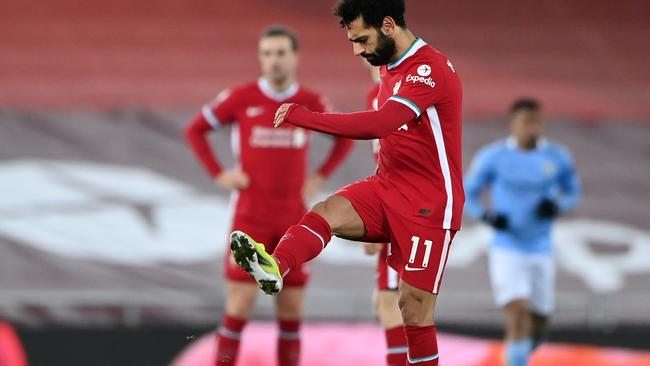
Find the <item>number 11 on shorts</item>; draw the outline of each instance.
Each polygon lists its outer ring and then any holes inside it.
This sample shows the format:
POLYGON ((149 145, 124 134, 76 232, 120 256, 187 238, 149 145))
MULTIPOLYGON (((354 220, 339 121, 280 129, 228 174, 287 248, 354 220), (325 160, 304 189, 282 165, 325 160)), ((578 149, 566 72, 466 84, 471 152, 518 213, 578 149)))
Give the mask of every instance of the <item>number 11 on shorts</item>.
MULTIPOLYGON (((414 264, 416 257, 419 245, 421 239, 417 236, 413 236, 411 239, 412 243, 411 254, 410 252, 409 263, 414 264)), ((424 243, 425 248, 425 252, 422 264, 422 268, 426 268, 428 265, 430 255, 433 242, 430 240, 425 240, 424 243)))

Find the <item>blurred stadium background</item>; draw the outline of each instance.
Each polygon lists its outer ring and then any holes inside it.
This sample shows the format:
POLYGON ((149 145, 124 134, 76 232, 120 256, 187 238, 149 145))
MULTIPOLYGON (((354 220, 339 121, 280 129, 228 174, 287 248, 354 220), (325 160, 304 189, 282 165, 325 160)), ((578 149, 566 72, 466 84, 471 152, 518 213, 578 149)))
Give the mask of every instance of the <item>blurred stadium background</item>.
MULTIPOLYGON (((211 346, 200 336, 214 329, 224 304, 221 266, 227 229, 227 192, 216 190, 192 157, 181 136, 184 123, 222 88, 258 77, 256 41, 263 26, 283 22, 298 31, 302 45, 301 83, 326 94, 339 111, 360 110, 371 82, 331 14, 332 1, 265 0, 17 1, 0 0, 0 319, 14 324, 31 365, 167 365, 188 345, 195 350, 211 346)), ((533 365, 650 365, 650 164, 650 2, 645 0, 461 1, 408 0, 407 19, 415 33, 450 56, 465 81, 464 151, 466 164, 478 147, 506 134, 505 109, 514 98, 523 95, 538 97, 546 109, 548 135, 571 147, 584 182, 584 199, 576 213, 557 224, 558 308, 552 327, 552 345, 542 350, 533 365)), ((352 347, 368 349, 366 364, 381 364, 383 343, 370 306, 374 258, 365 257, 360 247, 343 242, 332 245, 314 265, 314 280, 308 291, 304 365, 348 365, 345 361, 322 360, 323 349, 344 359, 352 347), (344 345, 335 334, 346 331, 357 341, 344 345)), ((493 304, 487 279, 486 251, 490 231, 469 221, 455 242, 437 312, 439 327, 448 334, 441 341, 448 365, 493 365, 498 358, 502 316, 493 304)), ((349 159, 328 183, 330 190, 373 173, 370 145, 360 141, 349 159)), ((261 297, 256 317, 261 321, 247 330, 242 364, 257 365, 254 338, 271 331, 272 303, 261 297)), ((12 342, 11 333, 0 328, 0 366, 12 342)), ((215 138, 220 156, 230 156, 226 133, 215 138)), ((317 136, 312 154, 316 159, 330 141, 317 136)))

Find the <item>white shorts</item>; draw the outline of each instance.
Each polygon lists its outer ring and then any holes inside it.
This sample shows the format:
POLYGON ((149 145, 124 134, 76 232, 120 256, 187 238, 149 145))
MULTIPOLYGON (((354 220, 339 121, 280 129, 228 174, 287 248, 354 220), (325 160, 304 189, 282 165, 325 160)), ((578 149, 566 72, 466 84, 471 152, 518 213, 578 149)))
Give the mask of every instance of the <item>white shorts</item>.
POLYGON ((528 300, 532 311, 541 315, 550 315, 554 309, 555 301, 555 267, 553 255, 547 254, 526 254, 511 250, 499 248, 491 248, 489 252, 489 268, 491 283, 496 304, 501 307, 514 300, 521 299, 528 300))

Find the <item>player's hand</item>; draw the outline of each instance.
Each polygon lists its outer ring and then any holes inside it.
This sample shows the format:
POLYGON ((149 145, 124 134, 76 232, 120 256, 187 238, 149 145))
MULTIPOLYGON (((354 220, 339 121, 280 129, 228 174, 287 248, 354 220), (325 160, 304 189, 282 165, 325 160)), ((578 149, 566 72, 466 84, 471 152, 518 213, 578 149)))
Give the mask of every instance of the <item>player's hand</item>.
POLYGON ((374 255, 380 252, 385 244, 377 243, 364 243, 363 245, 364 253, 368 255, 374 255))
POLYGON ((302 195, 305 202, 308 202, 316 196, 320 192, 323 185, 326 179, 321 175, 316 173, 308 177, 304 184, 302 188, 302 195))
POLYGON ((278 127, 284 123, 286 114, 291 106, 295 104, 293 103, 283 103, 278 109, 275 114, 274 121, 274 127, 278 127))
POLYGON ((229 170, 225 170, 214 179, 215 184, 223 188, 233 190, 246 189, 250 184, 250 179, 248 175, 244 172, 238 169, 233 169, 229 170))
POLYGON ((552 200, 545 197, 539 204, 537 208, 537 214, 539 218, 544 219, 550 219, 555 217, 559 215, 559 208, 557 204, 552 200))
POLYGON ((483 217, 483 221, 497 230, 505 230, 508 228, 509 224, 507 216, 500 214, 490 213, 486 213, 483 217))

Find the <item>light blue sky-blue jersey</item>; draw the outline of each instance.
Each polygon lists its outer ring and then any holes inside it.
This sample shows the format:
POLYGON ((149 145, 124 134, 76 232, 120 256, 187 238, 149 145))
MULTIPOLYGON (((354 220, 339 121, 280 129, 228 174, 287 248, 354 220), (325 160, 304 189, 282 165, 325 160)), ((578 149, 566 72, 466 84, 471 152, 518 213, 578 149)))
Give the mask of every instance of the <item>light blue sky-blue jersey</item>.
POLYGON ((465 178, 465 190, 467 198, 465 210, 472 218, 481 219, 486 211, 507 215, 509 227, 505 230, 496 230, 493 245, 499 247, 516 250, 525 253, 552 253, 551 234, 552 219, 540 219, 537 214, 537 208, 542 199, 549 198, 558 204, 561 214, 570 211, 577 205, 581 192, 580 180, 575 171, 573 159, 568 150, 562 146, 541 138, 534 150, 524 150, 517 148, 513 137, 483 147, 476 155, 470 169, 465 178), (489 189, 489 209, 482 204, 481 195, 485 189, 489 189))

